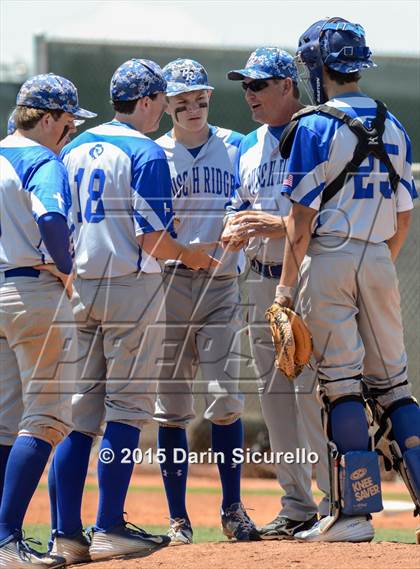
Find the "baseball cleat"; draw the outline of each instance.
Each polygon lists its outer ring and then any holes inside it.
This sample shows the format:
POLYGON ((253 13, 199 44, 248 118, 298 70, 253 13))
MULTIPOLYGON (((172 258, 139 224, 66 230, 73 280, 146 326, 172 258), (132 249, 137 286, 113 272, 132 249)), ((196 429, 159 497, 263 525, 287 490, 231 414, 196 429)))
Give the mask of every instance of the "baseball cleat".
POLYGON ((178 518, 172 519, 171 517, 170 522, 170 528, 168 532, 168 536, 170 537, 170 546, 185 545, 193 543, 193 531, 189 520, 184 518, 178 518))
POLYGON ((249 517, 242 503, 239 502, 232 505, 223 512, 223 509, 221 513, 222 532, 230 539, 234 538, 239 541, 257 541, 261 539, 253 521, 249 517))
POLYGON ((64 558, 47 553, 43 554, 33 549, 29 544, 39 544, 41 543, 30 538, 24 539, 22 533, 19 532, 11 536, 0 542, 0 567, 6 569, 23 569, 32 567, 35 569, 60 569, 65 567, 66 562, 64 558))
POLYGON ((256 528, 262 540, 272 540, 293 539, 296 533, 299 532, 311 529, 316 524, 318 519, 316 515, 306 521, 299 521, 291 519, 283 515, 279 514, 274 520, 263 526, 256 528))
POLYGON ((100 530, 96 528, 92 528, 92 537, 90 549, 90 556, 92 561, 124 556, 139 556, 146 555, 156 550, 169 545, 171 538, 166 535, 153 535, 148 533, 144 530, 130 523, 125 522, 106 531, 100 530))
POLYGON ((319 521, 309 530, 299 532, 295 534, 295 538, 300 540, 309 541, 338 542, 370 542, 374 537, 374 529, 372 523, 364 516, 342 516, 329 527, 326 527, 332 522, 333 516, 327 516, 319 521))
POLYGON ((91 559, 89 549, 91 543, 89 538, 83 530, 81 530, 70 536, 61 535, 56 531, 53 532, 50 553, 64 558, 67 565, 82 563, 86 563, 92 560, 91 559))

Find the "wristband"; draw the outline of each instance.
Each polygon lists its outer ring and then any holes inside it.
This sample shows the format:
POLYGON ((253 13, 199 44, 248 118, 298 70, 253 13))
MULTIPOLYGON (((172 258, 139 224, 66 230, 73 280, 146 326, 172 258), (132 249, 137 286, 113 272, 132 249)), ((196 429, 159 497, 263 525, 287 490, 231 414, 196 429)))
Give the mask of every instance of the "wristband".
POLYGON ((293 299, 296 291, 296 287, 292 287, 281 285, 277 285, 275 294, 275 298, 281 297, 281 296, 293 299))

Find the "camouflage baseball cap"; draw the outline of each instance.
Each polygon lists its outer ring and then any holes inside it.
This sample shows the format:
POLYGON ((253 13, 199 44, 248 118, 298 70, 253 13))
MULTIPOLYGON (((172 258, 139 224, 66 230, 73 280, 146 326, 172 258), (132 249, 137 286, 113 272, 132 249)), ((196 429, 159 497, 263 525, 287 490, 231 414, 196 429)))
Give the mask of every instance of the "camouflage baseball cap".
POLYGON ((212 90, 215 88, 208 84, 208 76, 204 67, 196 61, 191 59, 176 59, 166 65, 163 69, 163 75, 167 82, 167 88, 166 92, 167 96, 174 96, 182 93, 200 90, 212 90))
POLYGON ((97 116, 95 113, 83 109, 79 106, 77 89, 73 83, 65 78, 51 73, 34 76, 26 81, 19 90, 16 101, 16 106, 24 106, 50 110, 61 110, 72 114, 78 118, 93 118, 97 116))
POLYGON ((227 75, 228 79, 236 81, 246 78, 257 79, 282 78, 290 77, 296 83, 298 79, 297 69, 292 56, 287 52, 279 48, 273 47, 265 47, 263 48, 258 48, 252 53, 247 62, 245 68, 231 71, 227 75))
POLYGON ((110 85, 110 96, 113 101, 131 101, 160 92, 165 92, 166 88, 166 82, 162 75, 162 70, 158 64, 150 60, 144 59, 131 59, 122 64, 114 73, 110 85))

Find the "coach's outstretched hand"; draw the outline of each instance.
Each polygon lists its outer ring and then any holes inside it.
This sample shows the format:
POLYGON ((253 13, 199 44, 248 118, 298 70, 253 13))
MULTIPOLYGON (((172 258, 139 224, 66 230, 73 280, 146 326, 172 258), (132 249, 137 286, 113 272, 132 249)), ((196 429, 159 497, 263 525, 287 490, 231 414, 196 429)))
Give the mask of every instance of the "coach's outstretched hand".
POLYGON ((276 215, 262 211, 246 210, 237 213, 231 218, 230 228, 231 232, 237 231, 239 235, 246 235, 248 238, 254 236, 274 238, 280 238, 285 236, 286 232, 287 217, 276 215))

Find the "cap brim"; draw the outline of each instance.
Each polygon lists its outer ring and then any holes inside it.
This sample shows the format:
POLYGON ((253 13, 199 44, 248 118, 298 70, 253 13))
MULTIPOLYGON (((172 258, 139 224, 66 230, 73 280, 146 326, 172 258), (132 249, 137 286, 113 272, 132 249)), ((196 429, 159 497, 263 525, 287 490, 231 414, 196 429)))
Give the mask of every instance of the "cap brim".
POLYGON ((201 84, 188 86, 182 83, 174 83, 168 82, 167 86, 166 95, 167 97, 175 96, 179 94, 201 90, 214 90, 214 87, 207 85, 201 84))
POLYGON ((79 107, 77 111, 73 111, 72 113, 76 119, 77 118, 84 119, 93 118, 97 117, 97 114, 81 108, 80 109, 79 107))
POLYGON ((229 80, 237 81, 242 80, 245 78, 258 79, 268 79, 274 77, 266 72, 250 68, 249 69, 245 69, 233 70, 228 73, 227 76, 229 80))

